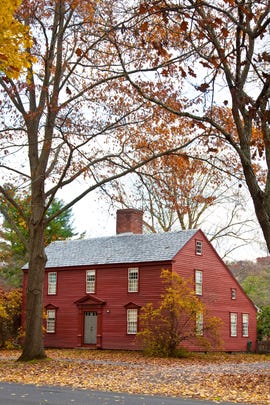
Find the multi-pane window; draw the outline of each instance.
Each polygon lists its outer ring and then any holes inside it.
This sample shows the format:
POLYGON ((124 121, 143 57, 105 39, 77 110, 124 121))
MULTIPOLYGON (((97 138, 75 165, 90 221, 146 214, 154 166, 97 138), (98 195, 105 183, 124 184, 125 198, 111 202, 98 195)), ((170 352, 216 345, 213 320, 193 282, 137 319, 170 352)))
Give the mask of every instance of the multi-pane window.
POLYGON ((230 313, 230 334, 232 337, 236 337, 237 335, 237 313, 230 313))
POLYGON ((200 312, 196 314, 196 335, 199 336, 203 336, 203 313, 200 312))
POLYGON ((248 337, 249 333, 249 314, 242 314, 242 336, 244 337, 248 337))
POLYGON ((49 333, 55 333, 55 329, 56 315, 56 310, 54 309, 48 309, 47 312, 47 317, 46 332, 49 333))
POLYGON ((231 299, 234 300, 236 299, 236 288, 231 288, 231 299))
POLYGON ((202 295, 203 283, 203 272, 200 270, 195 270, 195 291, 196 295, 202 295))
POLYGON ((195 249, 195 253, 198 255, 202 255, 202 241, 198 240, 196 240, 195 249))
POLYGON ((138 287, 139 273, 139 269, 137 268, 129 268, 128 271, 128 292, 138 292, 138 287))
POLYGON ((138 310, 136 309, 127 309, 127 334, 136 334, 137 332, 138 314, 138 310))
POLYGON ((95 293, 95 286, 96 278, 96 274, 95 270, 90 270, 86 271, 86 293, 95 293))
POLYGON ((54 295, 56 294, 57 280, 57 273, 55 272, 49 272, 48 275, 48 295, 54 295))

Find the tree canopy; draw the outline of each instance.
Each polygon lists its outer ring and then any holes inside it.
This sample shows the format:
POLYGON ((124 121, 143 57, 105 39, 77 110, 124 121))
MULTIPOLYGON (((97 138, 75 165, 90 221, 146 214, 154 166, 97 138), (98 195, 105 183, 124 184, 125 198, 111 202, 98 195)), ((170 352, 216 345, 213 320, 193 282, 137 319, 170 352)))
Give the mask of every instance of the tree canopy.
POLYGON ((29 30, 27 26, 16 18, 16 12, 22 1, 20 0, 7 0, 5 1, 1 0, 0 5, 0 24, 1 28, 0 35, 0 71, 10 78, 18 78, 22 69, 29 67, 31 57, 28 51, 31 45, 31 38, 29 34, 29 30))
POLYGON ((212 165, 214 155, 218 158, 220 169, 236 175, 245 180, 267 245, 270 250, 270 159, 269 140, 270 136, 269 121, 270 74, 269 67, 270 54, 269 47, 270 5, 269 1, 241 1, 223 0, 198 2, 194 0, 170 1, 169 0, 139 2, 137 11, 137 26, 133 21, 126 27, 126 32, 132 31, 137 39, 138 46, 129 52, 129 57, 121 58, 122 65, 132 86, 145 99, 163 108, 185 125, 191 139, 196 140, 197 151, 196 156, 212 165), (148 63, 157 75, 139 76, 134 75, 129 70, 129 62, 141 48, 147 49, 150 55, 156 54, 148 63), (224 146, 229 146, 230 154, 224 146))
POLYGON ((270 288, 270 261, 268 256, 263 258, 257 258, 257 262, 241 261, 229 264, 230 269, 241 284, 247 294, 258 308, 264 307, 268 307, 270 304, 269 290, 270 288))
POLYGON ((258 314, 258 323, 257 327, 258 333, 258 339, 261 340, 265 339, 269 340, 270 338, 270 306, 266 306, 262 308, 261 309, 258 314))
POLYGON ((107 198, 114 208, 128 208, 132 206, 144 211, 144 232, 164 232, 189 229, 202 229, 221 257, 228 259, 233 255, 237 254, 238 249, 249 244, 258 251, 260 238, 256 239, 255 232, 258 227, 255 216, 252 212, 252 207, 250 202, 250 209, 246 208, 250 198, 246 189, 236 178, 213 167, 209 170, 208 163, 201 160, 192 159, 182 154, 165 156, 148 164, 127 178, 117 180, 102 188, 102 196, 107 198))

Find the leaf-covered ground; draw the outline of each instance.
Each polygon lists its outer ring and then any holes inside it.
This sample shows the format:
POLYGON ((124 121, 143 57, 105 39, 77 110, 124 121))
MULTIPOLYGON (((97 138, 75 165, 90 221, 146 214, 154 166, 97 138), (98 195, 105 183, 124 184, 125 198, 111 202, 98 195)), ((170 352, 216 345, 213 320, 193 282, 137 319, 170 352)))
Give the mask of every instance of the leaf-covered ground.
POLYGON ((141 353, 135 352, 80 350, 47 350, 48 359, 42 361, 26 363, 16 362, 20 352, 2 350, 0 354, 0 381, 25 383, 33 383, 37 385, 54 385, 69 386, 88 389, 145 394, 205 399, 217 401, 238 402, 253 404, 270 404, 270 356, 264 355, 242 354, 197 354, 185 359, 164 359, 143 357, 141 353))

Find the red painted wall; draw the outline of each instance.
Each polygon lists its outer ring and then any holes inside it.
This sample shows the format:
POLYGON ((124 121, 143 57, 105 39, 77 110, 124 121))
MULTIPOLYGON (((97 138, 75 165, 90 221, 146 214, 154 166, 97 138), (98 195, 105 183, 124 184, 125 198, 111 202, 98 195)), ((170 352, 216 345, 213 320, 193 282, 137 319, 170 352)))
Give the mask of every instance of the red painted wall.
MULTIPOLYGON (((222 335, 225 351, 245 351, 247 347, 247 341, 252 341, 254 350, 256 339, 256 311, 253 305, 205 237, 200 231, 177 255, 173 263, 162 263, 104 266, 51 269, 46 270, 44 290, 44 307, 50 304, 57 308, 56 333, 45 333, 45 346, 67 348, 81 346, 83 333, 82 310, 75 302, 86 296, 86 271, 92 268, 96 269, 96 293, 91 295, 103 303, 97 308, 99 320, 98 329, 98 342, 100 347, 108 349, 137 349, 135 335, 128 335, 126 331, 127 326, 125 305, 132 303, 140 307, 149 302, 155 302, 159 301, 162 288, 160 277, 161 270, 165 268, 176 272, 185 277, 194 281, 194 269, 203 270, 203 294, 201 298, 206 304, 211 314, 219 317, 223 320, 222 335), (128 267, 139 267, 139 292, 133 293, 128 293, 128 267), (47 271, 57 271, 57 295, 47 295, 47 271), (230 337, 230 312, 238 313, 238 337, 230 337), (241 313, 249 313, 249 337, 242 338, 241 313), (200 239, 203 243, 202 255, 195 255, 195 239, 200 239), (231 288, 236 288, 237 292, 236 300, 231 300, 231 288)), ((197 346, 187 346, 193 350, 198 350, 197 346)), ((27 272, 25 272, 24 289, 26 284, 27 272)), ((90 309, 84 308, 89 311, 96 310, 94 307, 90 309)))
MULTIPOLYGON (((195 270, 201 270, 203 273, 203 292, 201 298, 208 308, 210 315, 220 317, 223 323, 221 331, 224 351, 246 351, 248 341, 252 341, 252 349, 255 350, 256 346, 256 309, 251 301, 246 295, 241 287, 206 238, 203 233, 199 231, 194 239, 190 240, 182 250, 177 254, 173 268, 177 273, 187 278, 191 277, 195 286, 194 274, 195 276, 195 270), (237 313, 238 317, 237 330, 237 337, 230 337, 230 312, 237 313), (248 337, 242 337, 242 314, 249 314, 249 333, 248 337), (203 243, 202 255, 195 255, 195 246, 196 240, 201 240, 203 243), (236 300, 231 299, 231 289, 236 288, 236 300)), ((196 349, 196 347, 191 348, 196 349)))
MULTIPOLYGON (((96 293, 91 295, 106 303, 102 306, 102 340, 101 344, 102 348, 132 349, 137 347, 134 341, 135 335, 127 335, 126 308, 125 306, 131 302, 141 307, 148 302, 154 302, 159 299, 162 287, 160 277, 161 269, 164 267, 160 265, 139 265, 139 292, 128 293, 128 267, 138 267, 135 265, 121 265, 115 266, 95 266, 96 274, 96 293)), ((46 272, 44 290, 44 307, 49 304, 57 307, 57 321, 55 334, 45 334, 45 345, 51 347, 75 347, 81 344, 81 339, 78 338, 80 327, 79 310, 75 302, 86 295, 86 271, 92 267, 83 267, 85 268, 62 269, 57 269, 57 295, 47 295, 47 273, 56 269, 47 269, 46 272)), ((166 268, 170 267, 169 263, 165 263, 166 268)))

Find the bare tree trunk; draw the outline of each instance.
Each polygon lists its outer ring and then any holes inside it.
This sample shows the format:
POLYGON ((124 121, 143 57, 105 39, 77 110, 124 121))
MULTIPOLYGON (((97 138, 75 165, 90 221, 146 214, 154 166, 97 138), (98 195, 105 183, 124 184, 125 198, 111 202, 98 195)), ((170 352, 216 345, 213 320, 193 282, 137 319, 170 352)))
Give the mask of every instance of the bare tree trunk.
MULTIPOLYGON (((270 252, 270 182, 270 174, 269 176, 270 162, 269 148, 270 142, 270 133, 268 125, 265 121, 265 117, 262 113, 261 125, 268 173, 265 179, 265 186, 260 185, 254 168, 254 164, 252 156, 252 131, 254 128, 254 124, 252 118, 247 114, 242 113, 245 109, 245 104, 242 104, 238 101, 244 99, 245 93, 240 91, 237 93, 233 90, 231 93, 233 103, 232 112, 238 132, 240 147, 236 146, 231 139, 231 143, 240 157, 244 175, 254 206, 256 216, 263 233, 268 250, 270 252)), ((264 109, 265 111, 266 106, 265 104, 264 109)))
POLYGON ((28 361, 34 359, 40 359, 46 357, 43 340, 43 284, 46 261, 44 235, 45 231, 44 214, 44 183, 42 180, 38 182, 33 182, 32 191, 32 212, 29 225, 30 235, 30 253, 28 275, 28 279, 26 299, 26 315, 25 338, 23 352, 18 360, 23 361, 28 361))
POLYGON ((267 192, 263 192, 258 186, 256 182, 251 180, 250 176, 245 173, 245 177, 250 193, 254 206, 256 215, 264 236, 265 241, 267 246, 268 252, 270 252, 270 210, 269 197, 267 192))

